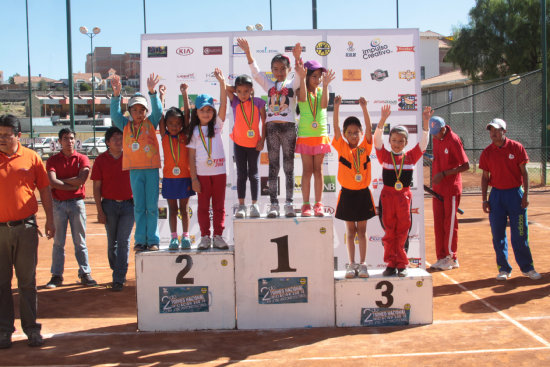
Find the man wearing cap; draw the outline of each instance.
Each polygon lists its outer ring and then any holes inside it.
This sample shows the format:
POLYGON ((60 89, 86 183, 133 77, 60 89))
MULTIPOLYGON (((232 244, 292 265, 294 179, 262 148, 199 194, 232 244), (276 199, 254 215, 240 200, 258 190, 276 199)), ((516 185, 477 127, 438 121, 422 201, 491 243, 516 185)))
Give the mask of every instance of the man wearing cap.
POLYGON ((22 330, 28 337, 28 345, 34 347, 40 346, 44 343, 40 333, 41 325, 36 322, 37 312, 36 271, 38 242, 38 228, 35 215, 38 209, 38 205, 35 195, 35 189, 38 190, 46 216, 45 232, 49 239, 55 235, 52 206, 52 201, 48 178, 43 162, 35 152, 21 145, 19 139, 21 135, 19 119, 12 115, 1 115, 0 120, 0 200, 2 207, 0 214, 0 348, 10 348, 12 334, 15 330, 14 325, 15 316, 11 285, 14 267, 18 283, 19 303, 22 330))
POLYGON ((512 268, 508 260, 508 246, 506 234, 506 225, 509 218, 512 244, 516 261, 523 274, 534 280, 540 279, 541 275, 535 271, 528 241, 528 225, 527 214, 529 179, 526 167, 529 159, 524 147, 518 142, 506 137, 506 121, 496 118, 487 125, 492 142, 480 155, 479 168, 483 170, 481 185, 483 202, 482 206, 485 213, 489 213, 489 217, 493 239, 493 245, 496 255, 496 260, 499 272, 496 278, 498 280, 505 280, 511 277, 512 268), (487 193, 489 184, 492 188, 487 201, 487 193))
POLYGON ((425 107, 426 113, 422 115, 424 119, 429 117, 429 125, 430 133, 433 137, 432 144, 433 148, 432 183, 434 191, 442 197, 443 201, 434 197, 432 201, 434 220, 434 229, 437 261, 431 267, 435 269, 448 270, 459 267, 457 256, 457 240, 458 227, 457 212, 461 197, 462 187, 461 172, 469 170, 469 162, 460 139, 445 122, 443 118, 436 116, 432 116, 434 112, 430 107, 425 107))

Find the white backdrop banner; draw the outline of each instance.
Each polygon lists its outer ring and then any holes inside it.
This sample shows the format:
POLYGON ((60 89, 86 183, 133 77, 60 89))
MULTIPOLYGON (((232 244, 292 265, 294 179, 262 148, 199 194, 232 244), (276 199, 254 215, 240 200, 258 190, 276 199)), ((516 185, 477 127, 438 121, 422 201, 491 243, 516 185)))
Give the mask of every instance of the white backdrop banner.
MULTIPOLYGON (((420 69, 418 53, 419 33, 417 29, 385 29, 381 30, 313 30, 211 33, 142 34, 141 51, 141 90, 146 93, 146 80, 150 73, 160 74, 161 81, 167 88, 165 108, 184 105, 179 90, 180 83, 187 83, 192 103, 197 94, 210 93, 219 105, 219 86, 213 75, 214 68, 221 68, 230 85, 238 75, 250 73, 246 57, 235 41, 240 36, 248 40, 252 54, 262 72, 269 76, 272 57, 281 52, 292 59, 292 48, 299 41, 302 46, 303 61, 318 60, 324 67, 335 70, 336 78, 329 86, 330 98, 328 112, 329 135, 332 139, 332 102, 335 95, 341 95, 344 101, 340 109, 340 121, 351 115, 357 116, 363 123, 362 112, 356 100, 363 95, 367 101, 372 125, 376 127, 383 104, 390 104, 392 112, 386 123, 384 139, 387 149, 389 128, 395 125, 405 125, 409 131, 408 151, 417 144, 421 130, 421 106, 420 69)), ((410 229, 408 255, 412 267, 425 267, 423 187, 422 161, 419 161, 413 178, 412 225, 410 229)), ((237 205, 236 172, 233 156, 233 143, 229 138, 233 123, 232 110, 228 108, 223 134, 228 176, 226 192, 226 228, 224 235, 231 243, 233 238, 233 214, 237 205)), ((326 155, 323 167, 324 181, 323 201, 327 215, 334 215, 340 186, 337 181, 338 158, 335 149, 326 155)), ((384 232, 378 218, 369 219, 367 232, 368 244, 367 261, 369 268, 384 268, 382 239, 384 232)), ((335 268, 344 269, 347 258, 344 221, 335 220, 334 237, 335 268)), ((261 194, 259 203, 263 213, 269 201, 267 190, 268 162, 266 147, 260 157, 261 194)), ((382 186, 382 171, 373 149, 370 157, 372 164, 372 181, 370 187, 377 207, 382 186)), ((300 156, 295 154, 295 203, 297 209, 302 205, 301 188, 302 165, 300 156)), ((167 245, 170 235, 167 218, 163 220, 167 202, 160 200, 161 218, 159 222, 162 244, 167 245)), ((190 233, 196 241, 200 236, 196 215, 196 196, 190 200, 190 233)), ((279 201, 284 202, 284 174, 282 168, 279 177, 279 201)), ((255 83, 254 95, 267 100, 267 92, 255 83)), ((247 188, 248 204, 251 191, 247 188)))

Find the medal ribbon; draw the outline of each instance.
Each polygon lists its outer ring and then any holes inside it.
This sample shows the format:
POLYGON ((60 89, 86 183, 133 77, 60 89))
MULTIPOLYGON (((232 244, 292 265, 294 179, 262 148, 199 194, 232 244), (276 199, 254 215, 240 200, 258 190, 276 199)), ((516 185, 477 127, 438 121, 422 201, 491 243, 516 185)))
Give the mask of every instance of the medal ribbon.
POLYGON ((354 155, 352 150, 352 153, 353 163, 357 174, 361 173, 360 172, 360 157, 359 148, 356 149, 356 154, 354 155))
POLYGON ((252 99, 250 99, 251 105, 251 114, 250 121, 248 118, 245 112, 244 107, 242 102, 240 102, 240 106, 242 114, 249 129, 250 130, 252 130, 253 121, 254 117, 254 103, 252 99))
POLYGON ((135 142, 137 142, 141 131, 142 126, 144 121, 142 121, 139 126, 136 133, 134 130, 134 125, 133 121, 130 125, 130 127, 133 137, 134 135, 135 142))
POLYGON ((396 167, 396 166, 393 150, 391 153, 391 156, 397 181, 399 181, 399 179, 401 175, 405 158, 405 156, 402 158, 399 170, 399 174, 396 167))
POLYGON ((308 102, 308 104, 313 117, 313 121, 318 121, 316 120, 317 110, 317 96, 314 97, 313 106, 312 104, 310 95, 312 94, 310 93, 309 92, 307 96, 308 102))
POLYGON ((203 145, 208 155, 209 160, 211 157, 212 146, 211 145, 212 138, 209 137, 208 140, 208 145, 207 147, 206 141, 204 135, 202 131, 202 127, 200 125, 198 128, 200 137, 203 145))
POLYGON ((178 136, 174 137, 176 138, 177 150, 177 158, 176 160, 176 156, 174 153, 174 149, 172 141, 173 141, 173 138, 170 134, 169 138, 169 142, 171 154, 173 159, 176 166, 178 166, 179 161, 180 157, 180 145, 178 140, 178 136))

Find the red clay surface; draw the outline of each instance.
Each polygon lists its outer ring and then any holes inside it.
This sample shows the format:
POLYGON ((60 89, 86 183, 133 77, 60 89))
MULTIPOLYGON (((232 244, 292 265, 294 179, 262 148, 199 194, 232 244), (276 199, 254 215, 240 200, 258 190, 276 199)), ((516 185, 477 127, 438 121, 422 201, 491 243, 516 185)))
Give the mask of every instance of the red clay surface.
MULTIPOLYGON (((106 288, 112 278, 106 255, 106 239, 104 227, 96 222, 95 205, 87 205, 88 220, 87 237, 89 255, 94 277, 101 285, 88 289, 77 285, 77 270, 69 235, 66 248, 65 287, 49 290, 44 288, 50 274, 52 240, 40 239, 37 281, 39 288, 39 317, 46 343, 42 348, 29 348, 17 319, 12 349, 0 350, 0 365, 146 365, 155 366, 180 364, 218 366, 238 364, 280 366, 351 366, 360 365, 439 366, 443 365, 480 366, 543 366, 550 362, 550 255, 548 249, 550 234, 550 196, 547 191, 531 192, 529 212, 531 246, 536 268, 544 277, 535 282, 521 275, 510 252, 510 257, 514 270, 512 279, 501 283, 493 279, 497 273, 487 217, 481 210, 480 195, 463 196, 460 206, 466 213, 460 217, 459 242, 460 269, 433 273, 434 297, 434 324, 421 326, 373 328, 335 328, 294 329, 271 331, 212 331, 151 333, 137 331, 134 260, 132 255, 127 285, 122 292, 114 293, 106 288)), ((428 262, 434 261, 431 198, 425 201, 426 249, 428 262)), ((43 228, 44 214, 39 211, 39 223, 43 228)), ((15 278, 12 287, 17 292, 15 278)))

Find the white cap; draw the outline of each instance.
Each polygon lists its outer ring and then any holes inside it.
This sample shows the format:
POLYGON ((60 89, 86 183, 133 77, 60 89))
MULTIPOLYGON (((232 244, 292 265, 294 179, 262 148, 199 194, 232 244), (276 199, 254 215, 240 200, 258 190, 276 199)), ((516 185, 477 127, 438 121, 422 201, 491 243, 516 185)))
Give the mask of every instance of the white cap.
POLYGON ((506 122, 503 120, 498 118, 494 118, 486 127, 488 131, 492 125, 495 129, 501 129, 506 130, 506 122))

